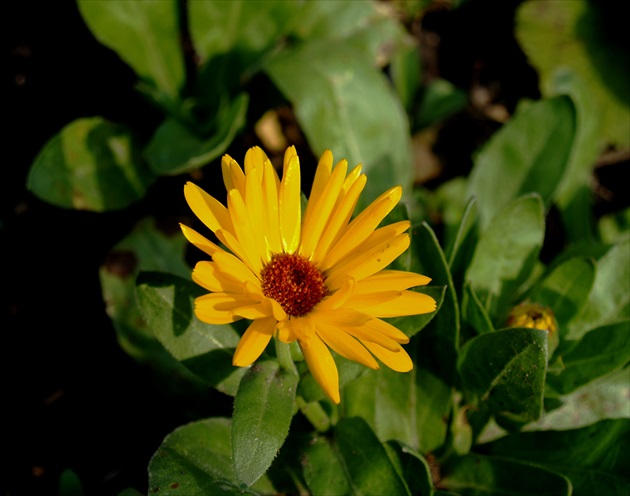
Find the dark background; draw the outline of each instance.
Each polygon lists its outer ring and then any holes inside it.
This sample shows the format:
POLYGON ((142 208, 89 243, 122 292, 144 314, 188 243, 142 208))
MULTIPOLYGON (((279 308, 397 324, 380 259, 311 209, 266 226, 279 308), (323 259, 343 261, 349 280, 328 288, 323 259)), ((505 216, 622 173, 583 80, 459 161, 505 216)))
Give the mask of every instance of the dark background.
MULTIPOLYGON (((86 28, 73 1, 13 2, 3 7, 3 151, 4 158, 0 183, 0 264, 4 294, 1 310, 2 416, 0 423, 0 446, 5 460, 0 469, 0 496, 57 495, 60 473, 69 468, 79 476, 86 494, 114 495, 129 485, 147 493, 147 463, 167 433, 192 419, 177 402, 165 397, 148 372, 127 356, 117 344, 115 333, 102 301, 98 270, 113 245, 129 232, 137 220, 147 215, 176 216, 188 213, 181 190, 186 177, 160 178, 141 202, 122 212, 98 214, 60 209, 41 201, 24 189, 29 167, 44 143, 73 119, 96 115, 131 126, 145 143, 161 120, 161 114, 134 90, 135 74, 112 52, 100 45, 86 28)), ((466 89, 479 82, 492 90, 493 99, 511 111, 521 97, 538 98, 537 78, 513 38, 512 14, 518 1, 483 2, 459 13, 438 10, 425 15, 421 40, 430 32, 438 35, 439 44, 424 47, 425 76, 439 75, 466 89)), ((499 125, 470 108, 445 124, 435 148, 445 168, 434 185, 454 175, 468 173, 471 154, 499 125)), ((230 153, 240 161, 252 135, 251 124, 231 146, 230 153)), ((419 24, 409 27, 418 34, 419 24)))

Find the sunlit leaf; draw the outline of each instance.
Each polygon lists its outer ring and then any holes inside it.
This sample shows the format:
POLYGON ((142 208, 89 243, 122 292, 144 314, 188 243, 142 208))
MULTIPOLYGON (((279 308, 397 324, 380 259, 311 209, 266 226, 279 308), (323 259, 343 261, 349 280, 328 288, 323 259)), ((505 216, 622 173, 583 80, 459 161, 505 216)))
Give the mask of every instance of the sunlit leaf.
POLYGON ((600 121, 598 141, 603 145, 614 145, 622 149, 630 147, 630 121, 627 117, 630 107, 630 97, 627 90, 630 85, 630 70, 626 64, 618 63, 627 56, 622 47, 611 41, 604 20, 604 6, 584 0, 576 0, 568 2, 548 2, 528 1, 521 4, 516 13, 515 35, 531 63, 539 71, 542 93, 548 96, 558 93, 553 83, 558 70, 565 66, 574 71, 587 86, 587 93, 594 104, 584 116, 586 120, 600 121))
POLYGON ((522 106, 508 122, 497 132, 483 148, 477 157, 469 178, 468 195, 476 197, 478 204, 481 223, 485 226, 505 207, 514 200, 522 195, 534 192, 539 194, 545 204, 548 205, 564 173, 572 148, 576 131, 576 122, 575 107, 569 97, 562 96, 522 106))
POLYGON ((177 2, 173 0, 150 2, 135 0, 120 2, 99 2, 84 0, 79 0, 78 4, 80 12, 91 31, 98 41, 112 49, 136 72, 138 76, 158 88, 173 100, 177 99, 185 78, 183 51, 181 46, 177 2))
POLYGON ((401 104, 385 76, 353 48, 341 43, 312 41, 292 48, 280 51, 266 63, 264 69, 287 99, 292 103, 301 128, 304 132, 313 152, 317 155, 330 148, 338 159, 346 158, 351 165, 362 163, 368 182, 360 201, 363 206, 374 199, 387 188, 401 184, 407 195, 411 190, 411 149, 407 119, 401 104))
POLYGON ((142 198, 155 178, 144 162, 139 149, 131 133, 126 127, 112 123, 100 117, 78 119, 69 124, 46 143, 33 162, 27 181, 27 188, 40 198, 59 207, 94 211, 99 212, 124 208, 142 198))
POLYGON ((234 394, 239 381, 246 369, 232 366, 233 349, 238 345, 239 335, 232 325, 212 325, 201 322, 194 315, 194 298, 203 294, 204 290, 189 280, 161 272, 143 272, 138 276, 136 294, 141 314, 154 335, 170 353, 174 357, 195 373, 206 380, 209 384, 229 394, 234 394))
POLYGON ((294 401, 297 387, 298 376, 281 369, 276 361, 267 360, 255 363, 242 378, 235 400, 232 427, 232 442, 234 469, 239 481, 249 486, 259 479, 269 467, 285 440, 293 414, 294 401))

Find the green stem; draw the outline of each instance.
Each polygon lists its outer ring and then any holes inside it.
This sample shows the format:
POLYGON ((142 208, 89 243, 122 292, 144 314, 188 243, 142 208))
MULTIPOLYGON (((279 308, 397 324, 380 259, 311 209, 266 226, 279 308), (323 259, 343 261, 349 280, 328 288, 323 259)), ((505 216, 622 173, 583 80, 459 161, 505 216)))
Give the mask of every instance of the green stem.
POLYGON ((325 432, 330 428, 331 422, 329 416, 318 401, 308 403, 300 396, 296 396, 296 404, 302 413, 309 421, 318 432, 325 432))
POLYGON ((275 339, 276 356, 281 369, 293 374, 298 375, 297 369, 291 355, 290 346, 288 343, 285 343, 276 338, 275 339))

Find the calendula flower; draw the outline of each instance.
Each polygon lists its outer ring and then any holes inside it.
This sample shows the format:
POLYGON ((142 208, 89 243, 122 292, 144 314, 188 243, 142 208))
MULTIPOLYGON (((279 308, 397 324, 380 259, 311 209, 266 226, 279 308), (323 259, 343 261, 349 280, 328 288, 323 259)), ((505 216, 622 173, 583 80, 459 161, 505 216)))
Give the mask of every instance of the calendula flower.
POLYGON ((253 147, 245 154, 244 170, 227 154, 222 159, 223 178, 227 189, 226 206, 189 181, 184 188, 185 197, 191 209, 227 249, 222 248, 187 226, 181 227, 187 239, 210 256, 212 260, 197 262, 192 274, 192 280, 210 292, 195 300, 195 314, 203 323, 222 324, 248 318, 252 321, 236 348, 233 360, 235 366, 249 366, 260 356, 273 336, 286 343, 297 341, 312 374, 327 395, 336 403, 340 402, 337 368, 329 349, 373 369, 379 368, 378 360, 396 371, 405 372, 413 368, 412 360, 400 345, 409 342, 408 336, 381 318, 421 314, 435 311, 435 299, 408 289, 431 281, 425 275, 383 269, 409 247, 408 220, 378 228, 381 222, 400 200, 403 189, 395 187, 385 192, 354 219, 352 214, 367 180, 359 165, 348 172, 348 162, 342 159, 334 168, 331 151, 324 152, 317 167, 309 199, 302 216, 299 160, 294 146, 286 149, 281 180, 261 148, 253 147))

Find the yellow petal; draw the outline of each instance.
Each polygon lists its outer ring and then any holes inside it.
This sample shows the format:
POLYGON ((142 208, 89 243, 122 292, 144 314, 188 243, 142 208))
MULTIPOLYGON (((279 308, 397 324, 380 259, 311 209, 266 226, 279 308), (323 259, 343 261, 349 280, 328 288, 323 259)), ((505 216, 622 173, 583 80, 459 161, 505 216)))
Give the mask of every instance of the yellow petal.
POLYGON ((390 189, 378 198, 362 212, 350 223, 339 241, 334 244, 320 266, 325 270, 330 267, 351 251, 364 242, 374 231, 380 223, 399 201, 402 195, 402 187, 396 187, 390 189))
POLYGON ((403 271, 387 270, 383 270, 375 274, 360 281, 356 287, 355 294, 363 294, 375 292, 379 292, 389 290, 401 291, 412 287, 426 285, 432 280, 424 275, 403 271))
POLYGON ((384 318, 414 315, 429 313, 435 311, 436 307, 436 301, 431 297, 421 293, 405 290, 400 292, 400 296, 381 303, 376 303, 371 305, 367 305, 361 300, 367 296, 373 297, 377 294, 355 296, 349 299, 345 305, 350 308, 357 308, 374 317, 384 318))
MULTIPOLYGON (((317 200, 312 215, 304 220, 302 231, 302 237, 300 249, 300 253, 307 258, 312 255, 340 194, 347 170, 345 166, 337 166, 332 173, 324 189, 317 200)), ((313 200, 309 200, 310 205, 313 200)))
POLYGON ((263 174, 263 170, 264 162, 269 160, 267 156, 261 148, 257 146, 255 146, 248 149, 245 156, 244 165, 245 172, 246 178, 252 170, 256 169, 258 172, 258 176, 259 180, 262 180, 263 174))
POLYGON ((342 356, 348 359, 362 364, 375 370, 379 368, 378 364, 374 358, 361 343, 346 333, 344 329, 329 326, 321 321, 315 321, 315 327, 319 336, 325 343, 329 347, 342 356))
POLYGON ((194 230, 180 223, 180 227, 184 235, 189 242, 206 253, 211 256, 218 252, 224 252, 224 250, 217 245, 210 241, 206 238, 198 233, 194 230))
POLYGON ((234 308, 253 303, 250 299, 240 295, 221 293, 211 293, 195 299, 195 314, 201 321, 212 324, 220 324, 231 323, 242 318, 231 313, 234 308))
POLYGON ((271 307, 266 300, 261 301, 254 304, 241 306, 233 309, 232 312, 235 315, 251 320, 255 320, 268 318, 273 317, 273 313, 271 307))
POLYGON ((365 175, 361 175, 352 185, 347 192, 337 203, 322 234, 321 238, 316 247, 312 260, 316 263, 320 262, 327 254, 328 249, 340 236, 341 231, 347 224, 351 217, 360 195, 366 184, 367 179, 365 175))
POLYGON ((241 367, 251 365, 254 361, 258 359, 268 344, 273 334, 277 321, 273 318, 267 318, 253 321, 241 338, 233 356, 233 365, 241 367))
POLYGON ((236 161, 227 154, 223 156, 221 164, 222 166, 222 172, 225 185, 228 192, 233 189, 237 189, 243 197, 245 194, 245 176, 242 170, 236 161))
POLYGON ((278 203, 278 190, 279 180, 276 172, 271 163, 267 160, 264 165, 263 186, 264 218, 266 239, 267 245, 271 253, 278 253, 282 252, 282 243, 280 233, 278 203))
POLYGON ((398 342, 393 340, 386 336, 378 332, 374 332, 370 327, 362 326, 357 327, 348 327, 344 329, 347 333, 359 339, 362 343, 366 342, 377 344, 390 351, 398 351, 398 342))
POLYGON ((299 344, 310 371, 316 381, 333 402, 336 404, 340 404, 339 381, 338 374, 336 365, 330 352, 326 346, 318 336, 314 336, 309 346, 307 346, 300 341, 299 344))
POLYGON ((221 250, 220 252, 216 252, 213 256, 213 261, 217 269, 224 274, 230 274, 235 278, 244 283, 248 281, 260 288, 260 281, 256 275, 243 262, 233 255, 221 250))
POLYGON ((358 281, 364 278, 372 275, 388 265, 407 249, 410 243, 410 238, 408 234, 403 233, 363 252, 343 263, 333 266, 327 274, 326 284, 329 289, 334 290, 339 288, 348 276, 352 276, 358 281))
POLYGON ((261 259, 266 262, 270 261, 270 252, 268 251, 265 233, 264 210, 263 193, 261 185, 262 176, 263 172, 261 163, 260 169, 252 169, 246 177, 246 195, 244 199, 249 222, 253 232, 255 240, 255 246, 261 259))
POLYGON ((297 155, 292 155, 285 168, 281 182, 279 198, 279 210, 280 230, 284 251, 288 253, 293 253, 297 250, 300 240, 301 216, 300 164, 297 155))
POLYGON ((361 176, 362 166, 363 165, 359 164, 348 174, 344 182, 343 187, 343 192, 347 192, 357 179, 361 176))
POLYGON ((382 334, 391 339, 400 343, 404 344, 409 342, 409 337, 397 328, 389 323, 384 321, 377 318, 372 318, 362 326, 365 329, 370 332, 382 334))
POLYGON ((332 169, 332 164, 333 156, 331 150, 325 150, 321 156, 315 173, 308 201, 304 215, 304 225, 308 223, 318 201, 328 182, 332 169))
POLYGON ((384 364, 393 370, 399 372, 407 372, 413 369, 413 364, 411 359, 405 350, 398 344, 398 351, 394 352, 388 350, 376 344, 368 342, 364 342, 365 347, 384 364))
POLYGON ((253 272, 260 273, 256 269, 253 264, 249 259, 249 254, 245 250, 241 244, 231 233, 219 229, 216 233, 217 238, 253 272))
POLYGON ((205 261, 201 261, 196 264, 192 274, 193 281, 199 285, 212 292, 217 292, 238 293, 242 291, 243 283, 234 277, 232 274, 219 271, 213 262, 205 261))
POLYGON ((228 211, 226 207, 213 197, 191 182, 187 182, 184 187, 184 194, 187 202, 194 214, 210 229, 214 232, 218 229, 232 230, 232 226, 228 211))
POLYGON ((255 273, 261 272, 263 265, 258 246, 264 243, 263 239, 258 240, 255 234, 244 203, 242 196, 237 190, 234 189, 228 192, 228 207, 231 217, 236 237, 246 256, 245 260, 255 273))
POLYGON ((331 295, 322 300, 316 307, 318 311, 327 311, 334 310, 342 306, 354 292, 355 285, 355 281, 352 277, 348 277, 339 290, 338 290, 331 295))

